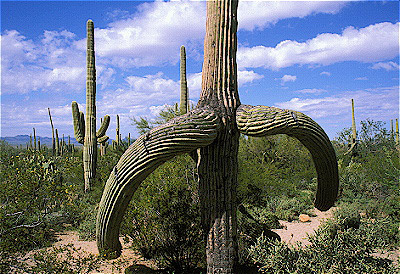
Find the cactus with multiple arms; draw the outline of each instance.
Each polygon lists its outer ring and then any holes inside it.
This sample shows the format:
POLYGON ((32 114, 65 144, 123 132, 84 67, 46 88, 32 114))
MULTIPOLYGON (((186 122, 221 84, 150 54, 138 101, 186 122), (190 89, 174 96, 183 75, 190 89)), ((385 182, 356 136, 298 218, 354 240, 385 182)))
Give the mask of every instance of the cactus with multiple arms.
POLYGON ((311 152, 318 176, 318 186, 315 203, 316 207, 321 210, 326 210, 334 204, 338 191, 338 169, 334 149, 323 129, 310 118, 299 112, 268 107, 241 105, 237 85, 236 51, 237 47, 237 0, 207 1, 207 19, 202 81, 202 90, 197 107, 191 111, 151 130, 137 139, 124 153, 110 175, 105 187, 98 211, 96 228, 97 242, 100 253, 111 258, 121 254, 121 246, 118 239, 120 225, 126 209, 134 193, 144 179, 160 165, 178 154, 191 153, 197 149, 198 156, 199 190, 201 214, 204 232, 207 240, 206 256, 207 256, 207 273, 233 273, 237 258, 237 243, 236 192, 238 169, 238 155, 239 137, 241 133, 250 136, 264 136, 278 134, 287 134, 300 140, 311 152))
POLYGON ((85 182, 85 190, 86 192, 90 190, 91 183, 95 176, 97 161, 97 144, 106 142, 109 137, 105 135, 110 122, 110 118, 107 114, 103 120, 100 129, 96 132, 96 75, 95 62, 94 39, 94 26, 93 21, 88 20, 87 25, 87 69, 86 92, 86 121, 83 113, 79 111, 78 104, 74 101, 72 104, 72 111, 75 137, 77 141, 83 145, 84 178, 85 182))

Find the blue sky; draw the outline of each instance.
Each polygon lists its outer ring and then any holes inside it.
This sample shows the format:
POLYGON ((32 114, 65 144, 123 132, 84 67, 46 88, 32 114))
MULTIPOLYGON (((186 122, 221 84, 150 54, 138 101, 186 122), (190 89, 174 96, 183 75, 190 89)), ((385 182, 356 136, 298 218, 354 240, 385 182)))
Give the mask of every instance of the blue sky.
MULTIPOLYGON (((115 138, 116 115, 120 114, 122 135, 138 136, 130 118, 140 116, 152 119, 165 105, 179 102, 179 47, 186 45, 190 100, 196 103, 200 94, 203 42, 205 31, 205 1, 142 2, 134 1, 1 1, 1 137, 31 133, 34 126, 39 136, 52 136, 47 110, 50 106, 55 126, 61 134, 73 136, 71 101, 77 101, 83 111, 85 107, 85 54, 86 20, 94 20, 97 75, 97 117, 112 116, 108 136, 115 138)), ((321 125, 332 139, 344 128, 351 126, 351 98, 355 99, 357 123, 367 118, 386 122, 390 127, 390 120, 399 117, 399 1, 318 1, 306 2, 242 1, 239 5, 238 16, 239 23, 237 56, 240 98, 243 104, 264 105, 293 109, 307 114, 321 125)))

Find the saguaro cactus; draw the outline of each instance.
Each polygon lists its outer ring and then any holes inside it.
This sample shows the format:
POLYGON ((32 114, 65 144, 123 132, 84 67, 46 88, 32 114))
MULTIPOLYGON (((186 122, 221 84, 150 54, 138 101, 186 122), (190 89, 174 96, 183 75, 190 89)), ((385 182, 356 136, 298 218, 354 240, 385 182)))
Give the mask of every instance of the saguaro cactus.
POLYGON ((180 52, 180 114, 182 115, 187 113, 188 109, 188 89, 187 85, 186 68, 186 54, 185 47, 181 45, 180 52))
POLYGON ((135 191, 143 180, 161 164, 179 154, 191 152, 199 148, 198 153, 199 192, 203 227, 207 241, 207 273, 233 273, 237 258, 237 242, 236 193, 238 169, 238 150, 240 133, 250 136, 264 136, 284 133, 299 139, 311 153, 318 176, 318 187, 316 195, 315 206, 321 210, 327 210, 334 204, 338 191, 338 171, 335 151, 323 129, 310 118, 299 112, 278 109, 273 107, 241 105, 238 92, 236 56, 237 46, 237 0, 222 0, 220 1, 207 1, 207 18, 202 79, 202 91, 196 108, 184 115, 177 117, 139 137, 124 153, 110 175, 105 187, 98 211, 96 228, 98 248, 101 254, 115 257, 121 254, 121 245, 118 238, 120 225, 126 209, 135 191))
POLYGON ((346 154, 351 153, 352 158, 353 157, 357 156, 357 135, 355 118, 354 101, 355 100, 351 99, 352 107, 352 133, 349 144, 349 149, 346 153, 346 154))
POLYGON ((54 157, 55 155, 55 136, 54 127, 51 114, 50 112, 50 108, 48 108, 48 112, 50 120, 52 131, 52 153, 54 157))
POLYGON ((396 119, 396 131, 395 135, 396 139, 396 144, 398 147, 399 143, 399 126, 398 119, 396 119))
POLYGON ((91 183, 95 176, 97 161, 97 144, 102 143, 107 141, 109 137, 105 135, 109 125, 110 119, 108 115, 104 116, 100 129, 96 132, 96 75, 95 62, 94 39, 94 25, 92 20, 87 20, 87 69, 86 92, 86 122, 83 113, 79 111, 78 104, 74 101, 72 104, 72 111, 75 137, 78 142, 83 144, 83 154, 84 170, 85 190, 86 192, 90 190, 91 183))
POLYGON ((55 129, 55 156, 59 156, 60 154, 60 146, 58 133, 58 129, 55 129))

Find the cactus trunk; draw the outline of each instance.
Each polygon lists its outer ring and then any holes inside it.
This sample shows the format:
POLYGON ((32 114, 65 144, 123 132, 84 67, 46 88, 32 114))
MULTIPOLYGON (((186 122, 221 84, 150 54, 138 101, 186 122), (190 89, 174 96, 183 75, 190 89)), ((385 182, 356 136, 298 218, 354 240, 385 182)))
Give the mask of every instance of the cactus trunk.
POLYGON ((206 240, 207 273, 235 273, 234 265, 238 262, 237 244, 236 194, 238 170, 238 150, 240 133, 259 136, 283 133, 296 137, 311 151, 318 176, 318 187, 316 201, 317 209, 326 210, 333 205, 338 192, 338 178, 336 158, 333 147, 325 133, 314 121, 302 114, 287 110, 278 111, 274 108, 260 108, 240 105, 237 83, 236 51, 237 47, 237 0, 222 0, 220 1, 207 1, 207 18, 202 77, 202 90, 199 102, 195 109, 160 126, 141 136, 128 148, 112 171, 106 184, 99 207, 96 226, 97 242, 100 253, 112 257, 120 256, 121 248, 118 238, 120 225, 125 211, 135 191, 143 180, 162 163, 181 153, 191 153, 198 148, 198 170, 200 203, 202 223, 206 240))
POLYGON ((36 133, 35 128, 33 128, 33 134, 34 138, 33 136, 34 140, 34 150, 38 149, 37 148, 37 144, 36 133))
POLYGON ((87 69, 86 92, 86 111, 85 132, 83 152, 84 172, 85 188, 85 192, 89 191, 96 172, 97 154, 96 122, 96 74, 95 63, 94 40, 94 24, 90 19, 87 23, 87 69))
POLYGON ((60 148, 58 147, 60 147, 59 140, 58 131, 59 130, 55 129, 55 155, 58 156, 59 156, 60 152, 60 148))
POLYGON ((116 126, 116 146, 119 146, 120 144, 120 124, 119 115, 117 115, 116 118, 117 123, 116 126))
POLYGON ((399 126, 398 119, 396 119, 396 131, 395 135, 396 139, 396 144, 398 147, 399 143, 399 126))
POLYGON ((55 136, 54 127, 51 114, 50 112, 50 108, 48 108, 48 112, 50 120, 52 131, 52 154, 54 157, 55 153, 55 136))
POLYGON ((180 52, 180 114, 186 114, 188 110, 188 90, 187 86, 186 67, 186 54, 185 47, 181 45, 180 52))

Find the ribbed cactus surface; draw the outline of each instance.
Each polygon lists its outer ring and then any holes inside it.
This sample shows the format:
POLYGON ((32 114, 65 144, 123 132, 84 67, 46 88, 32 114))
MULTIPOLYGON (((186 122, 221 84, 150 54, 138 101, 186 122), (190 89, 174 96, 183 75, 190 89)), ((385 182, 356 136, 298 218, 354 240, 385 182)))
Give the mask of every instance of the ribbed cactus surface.
POLYGON ((320 210, 326 210, 334 204, 338 191, 338 168, 334 149, 323 129, 311 119, 302 113, 269 107, 241 105, 238 92, 236 56, 237 46, 237 12, 238 2, 234 0, 222 0, 220 1, 207 1, 207 17, 202 78, 202 89, 199 102, 196 108, 189 112, 151 130, 137 139, 124 153, 110 175, 105 187, 98 210, 96 229, 98 247, 101 254, 111 257, 119 256, 121 252, 121 245, 119 241, 119 230, 122 219, 130 200, 142 181, 161 164, 179 154, 197 151, 198 155, 197 161, 200 205, 202 224, 206 236, 207 273, 235 273, 234 266, 237 262, 237 244, 236 191, 238 172, 238 151, 240 134, 251 136, 264 136, 278 134, 286 134, 297 138, 310 150, 318 176, 318 185, 315 204, 320 210))
POLYGON ((186 114, 188 110, 188 89, 187 85, 186 68, 186 51, 184 46, 181 46, 180 51, 180 114, 186 114))
POLYGON ((109 137, 105 135, 110 122, 110 118, 107 114, 102 121, 100 129, 96 132, 96 74, 95 61, 94 38, 94 25, 92 20, 87 20, 87 68, 86 91, 86 118, 82 111, 80 113, 78 105, 75 101, 72 104, 72 110, 74 130, 74 134, 77 141, 83 144, 83 159, 84 169, 85 191, 89 191, 96 173, 97 157, 97 144, 106 142, 109 137))

